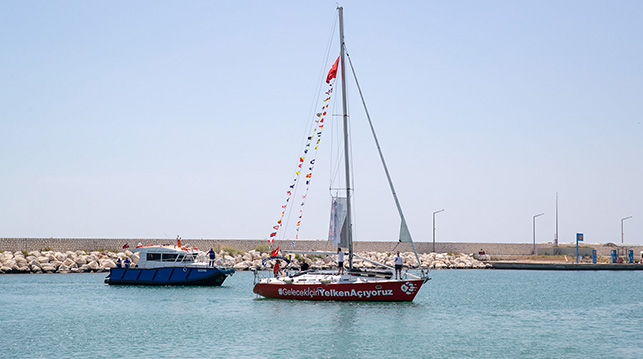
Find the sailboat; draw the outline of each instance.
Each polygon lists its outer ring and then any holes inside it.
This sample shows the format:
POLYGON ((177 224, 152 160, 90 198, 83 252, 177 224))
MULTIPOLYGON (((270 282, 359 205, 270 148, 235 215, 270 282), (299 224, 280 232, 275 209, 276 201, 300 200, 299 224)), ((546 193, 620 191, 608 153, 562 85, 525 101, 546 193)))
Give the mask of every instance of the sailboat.
MULTIPOLYGON (((385 265, 357 255, 353 250, 353 240, 351 171, 346 89, 346 47, 344 41, 343 8, 338 6, 340 55, 328 73, 326 80, 330 85, 330 90, 325 93, 332 94, 332 79, 336 78, 339 66, 341 80, 344 166, 345 182, 345 197, 334 197, 331 215, 331 231, 339 248, 348 249, 348 271, 302 271, 285 275, 278 274, 273 278, 255 278, 254 293, 267 298, 305 300, 358 301, 384 301, 389 302, 412 301, 424 283, 429 280, 428 273, 421 269, 419 273, 414 274, 407 271, 400 279, 393 279, 392 268, 385 265), (355 257, 386 268, 382 270, 368 270, 353 268, 353 261, 355 257)), ((399 242, 409 242, 420 267, 420 262, 395 191, 364 101, 362 97, 368 120, 401 220, 399 242)), ((326 115, 327 103, 317 116, 322 117, 314 131, 320 137, 323 126, 323 115, 326 115)), ((334 255, 338 253, 330 252, 314 252, 318 254, 334 255)), ((281 218, 274 228, 278 230, 282 223, 281 218)), ((314 142, 314 138, 311 136, 307 139, 314 142)), ((271 238, 275 236, 277 232, 272 232, 271 238)), ((310 170, 315 165, 312 160, 310 170)), ((304 163, 304 156, 299 161, 304 163)), ((297 232, 299 229, 299 222, 297 222, 297 232)), ((303 168, 300 162, 299 169, 303 168)), ((358 89, 360 84, 356 81, 358 89)), ((271 256, 278 255, 273 252, 271 256)), ((301 173, 298 169, 297 176, 301 173)), ((319 144, 318 138, 315 144, 319 144)))

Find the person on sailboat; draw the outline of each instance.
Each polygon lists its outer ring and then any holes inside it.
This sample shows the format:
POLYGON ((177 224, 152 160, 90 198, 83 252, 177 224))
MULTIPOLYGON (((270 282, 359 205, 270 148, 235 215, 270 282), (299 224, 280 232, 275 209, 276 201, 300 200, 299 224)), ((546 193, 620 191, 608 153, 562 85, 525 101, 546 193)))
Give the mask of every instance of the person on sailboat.
POLYGON ((401 256, 400 257, 400 253, 398 250, 397 255, 395 258, 395 279, 403 279, 400 277, 402 277, 401 273, 403 265, 403 260, 401 256))
POLYGON ((303 261, 300 266, 300 272, 304 272, 308 270, 309 268, 309 266, 307 262, 303 261))
POLYGON ((277 259, 274 266, 273 270, 273 274, 276 279, 279 276, 280 272, 280 261, 277 259))
POLYGON ((338 246, 338 273, 336 274, 343 274, 344 272, 344 254, 342 250, 338 246))

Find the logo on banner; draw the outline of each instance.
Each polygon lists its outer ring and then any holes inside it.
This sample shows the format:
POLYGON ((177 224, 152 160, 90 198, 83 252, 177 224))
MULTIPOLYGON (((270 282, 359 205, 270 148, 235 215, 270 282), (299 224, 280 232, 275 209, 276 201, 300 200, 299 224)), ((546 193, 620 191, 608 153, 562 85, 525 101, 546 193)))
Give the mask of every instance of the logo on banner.
POLYGON ((401 285, 401 290, 408 295, 410 295, 414 293, 417 289, 417 288, 413 283, 407 282, 401 285))

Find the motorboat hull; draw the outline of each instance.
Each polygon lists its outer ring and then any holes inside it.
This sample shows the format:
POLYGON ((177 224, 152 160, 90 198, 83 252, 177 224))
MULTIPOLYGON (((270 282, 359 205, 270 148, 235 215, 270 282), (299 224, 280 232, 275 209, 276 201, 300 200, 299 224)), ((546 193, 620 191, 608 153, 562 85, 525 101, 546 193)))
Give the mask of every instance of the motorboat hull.
POLYGON ((112 285, 180 285, 185 286, 189 285, 200 286, 221 286, 226 277, 234 273, 234 269, 228 269, 193 267, 164 267, 162 268, 114 268, 110 269, 110 274, 105 279, 105 283, 112 285))
POLYGON ((306 284, 294 283, 288 284, 281 281, 273 280, 268 279, 255 284, 253 292, 267 298, 305 300, 346 301, 376 301, 395 302, 412 301, 426 280, 422 279, 398 280, 381 280, 364 282, 338 283, 314 283, 306 284))

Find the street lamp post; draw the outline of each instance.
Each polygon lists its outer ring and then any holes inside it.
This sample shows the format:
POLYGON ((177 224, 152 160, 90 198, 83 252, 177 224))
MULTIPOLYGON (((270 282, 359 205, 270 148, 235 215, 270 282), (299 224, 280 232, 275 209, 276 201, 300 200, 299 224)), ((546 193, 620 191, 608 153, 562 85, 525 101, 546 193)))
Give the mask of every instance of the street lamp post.
POLYGON ((435 224, 435 216, 436 214, 444 211, 444 209, 441 209, 441 210, 433 212, 433 250, 434 254, 436 252, 435 241, 435 233, 436 229, 435 224))
POLYGON ((632 218, 632 216, 627 216, 629 217, 622 218, 621 221, 621 233, 622 245, 624 242, 624 231, 623 222, 628 219, 632 218))
POLYGON ((536 218, 540 216, 544 215, 544 213, 539 213, 541 214, 534 215, 533 218, 533 244, 532 255, 535 255, 536 253, 536 218))

